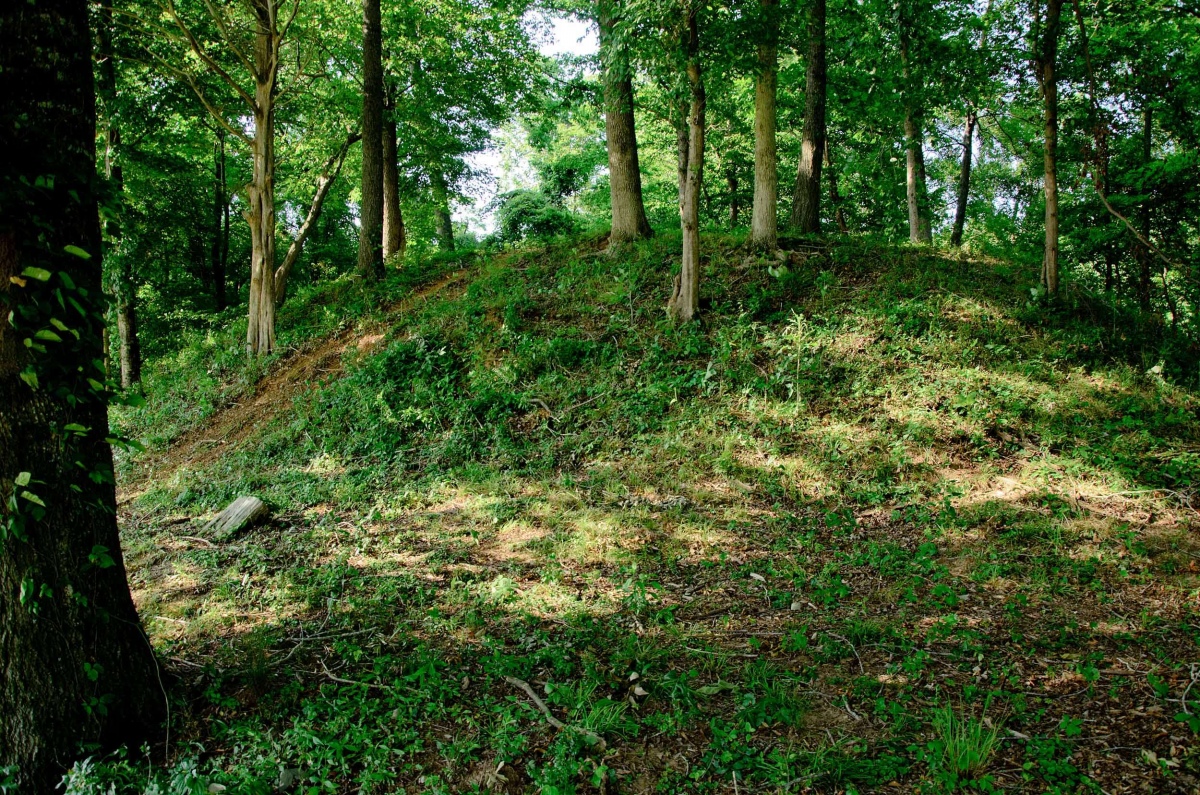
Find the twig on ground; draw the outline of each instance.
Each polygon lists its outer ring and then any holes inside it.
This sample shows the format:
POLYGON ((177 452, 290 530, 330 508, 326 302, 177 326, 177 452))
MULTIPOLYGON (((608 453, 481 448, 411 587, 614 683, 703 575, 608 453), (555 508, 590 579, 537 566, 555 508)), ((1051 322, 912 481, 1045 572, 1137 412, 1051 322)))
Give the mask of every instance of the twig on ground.
POLYGON ((592 745, 602 750, 606 747, 603 739, 594 733, 582 728, 565 724, 554 716, 548 707, 527 682, 512 676, 504 676, 506 682, 524 691, 533 702, 535 706, 546 718, 551 725, 560 730, 574 731, 585 736, 592 745))

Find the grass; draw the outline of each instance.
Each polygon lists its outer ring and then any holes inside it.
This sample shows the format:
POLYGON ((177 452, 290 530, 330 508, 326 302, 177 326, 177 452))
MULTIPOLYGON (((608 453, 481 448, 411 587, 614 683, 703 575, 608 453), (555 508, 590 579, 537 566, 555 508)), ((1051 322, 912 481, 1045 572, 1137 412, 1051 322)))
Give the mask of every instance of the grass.
POLYGON ((281 322, 290 348, 258 373, 206 356, 237 338, 198 340, 150 370, 148 407, 116 409, 114 423, 152 448, 119 462, 125 549, 138 607, 174 682, 170 747, 93 762, 71 791, 139 790, 156 774, 164 792, 219 784, 233 791, 504 792, 925 792, 961 789, 1045 792, 1113 791, 1134 780, 1157 792, 1188 792, 1200 775, 1191 723, 1197 632, 1193 494, 1200 475, 1200 430, 1187 362, 1159 327, 1117 323, 1085 295, 1053 307, 1030 300, 1029 276, 1009 264, 846 239, 820 249, 802 240, 778 277, 726 238, 707 250, 702 323, 675 329, 662 311, 678 236, 665 235, 611 258, 592 240, 415 264, 370 297, 341 282, 294 298, 281 322), (240 493, 255 493, 274 507, 273 521, 225 544, 204 537, 202 521, 240 493), (567 730, 559 731, 509 677, 528 683, 567 730))

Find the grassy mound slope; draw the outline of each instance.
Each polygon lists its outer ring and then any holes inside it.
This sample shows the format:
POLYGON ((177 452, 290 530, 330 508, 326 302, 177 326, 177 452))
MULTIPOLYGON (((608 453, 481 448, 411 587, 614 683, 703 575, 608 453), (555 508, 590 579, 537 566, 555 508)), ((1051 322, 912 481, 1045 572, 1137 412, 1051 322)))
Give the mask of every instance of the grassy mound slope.
MULTIPOLYGON (((1193 493, 1200 480, 1200 401, 1157 367, 1157 339, 1080 298, 1055 311, 1030 301, 1027 276, 1007 265, 852 241, 825 248, 799 242, 783 269, 750 260, 728 239, 706 261, 703 323, 673 329, 662 311, 677 239, 668 235, 609 258, 595 242, 414 265, 369 305, 344 283, 296 298, 283 321, 312 337, 261 374, 240 371, 228 344, 199 339, 149 380, 151 405, 116 416, 127 432, 159 440, 149 453, 121 462, 124 534, 136 598, 156 645, 179 677, 172 730, 173 775, 243 791, 518 792, 948 791, 954 789, 1189 792, 1200 781, 1197 613, 1193 493), (240 493, 258 494, 276 509, 274 521, 226 544, 202 537, 202 520, 240 493), (527 682, 565 729, 553 728, 519 682, 527 682)), ((137 763, 109 760, 77 780, 147 779, 137 763)))

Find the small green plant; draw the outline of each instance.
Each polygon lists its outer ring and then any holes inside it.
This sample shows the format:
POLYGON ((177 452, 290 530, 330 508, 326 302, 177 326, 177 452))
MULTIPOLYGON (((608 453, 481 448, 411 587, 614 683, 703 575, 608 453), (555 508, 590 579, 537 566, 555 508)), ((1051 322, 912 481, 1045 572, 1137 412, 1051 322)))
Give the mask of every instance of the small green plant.
POLYGON ((999 739, 998 730, 973 717, 957 714, 953 707, 947 705, 937 710, 933 716, 934 739, 927 744, 925 757, 937 781, 950 791, 975 784, 985 789, 991 786, 984 777, 984 772, 996 749, 999 739))

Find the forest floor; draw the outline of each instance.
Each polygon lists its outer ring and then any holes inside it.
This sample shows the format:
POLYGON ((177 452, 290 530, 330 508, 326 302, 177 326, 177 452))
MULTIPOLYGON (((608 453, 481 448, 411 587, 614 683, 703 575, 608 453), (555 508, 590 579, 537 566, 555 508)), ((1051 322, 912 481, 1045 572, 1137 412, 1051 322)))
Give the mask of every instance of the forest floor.
MULTIPOLYGON (((1200 478, 1200 400, 1166 350, 1166 331, 1074 292, 1056 307, 1030 299, 1031 274, 1006 263, 850 240, 826 246, 789 240, 787 261, 757 262, 729 239, 705 257, 703 323, 673 329, 663 311, 677 236, 668 235, 609 257, 598 240, 414 264, 341 327, 321 320, 351 303, 346 282, 297 295, 280 318, 295 350, 248 374, 233 353, 238 336, 198 338, 150 369, 145 407, 115 410, 114 424, 151 448, 119 460, 122 535, 136 603, 173 682, 171 730, 151 753, 166 788, 221 784, 231 792, 783 793, 1005 791, 1009 792, 1192 793, 1200 786, 1200 544, 1193 505, 1200 478), (272 520, 227 542, 206 536, 205 521, 239 494, 256 494, 273 506, 272 520)), ((145 787, 147 768, 135 751, 79 772, 78 785, 145 787)))

